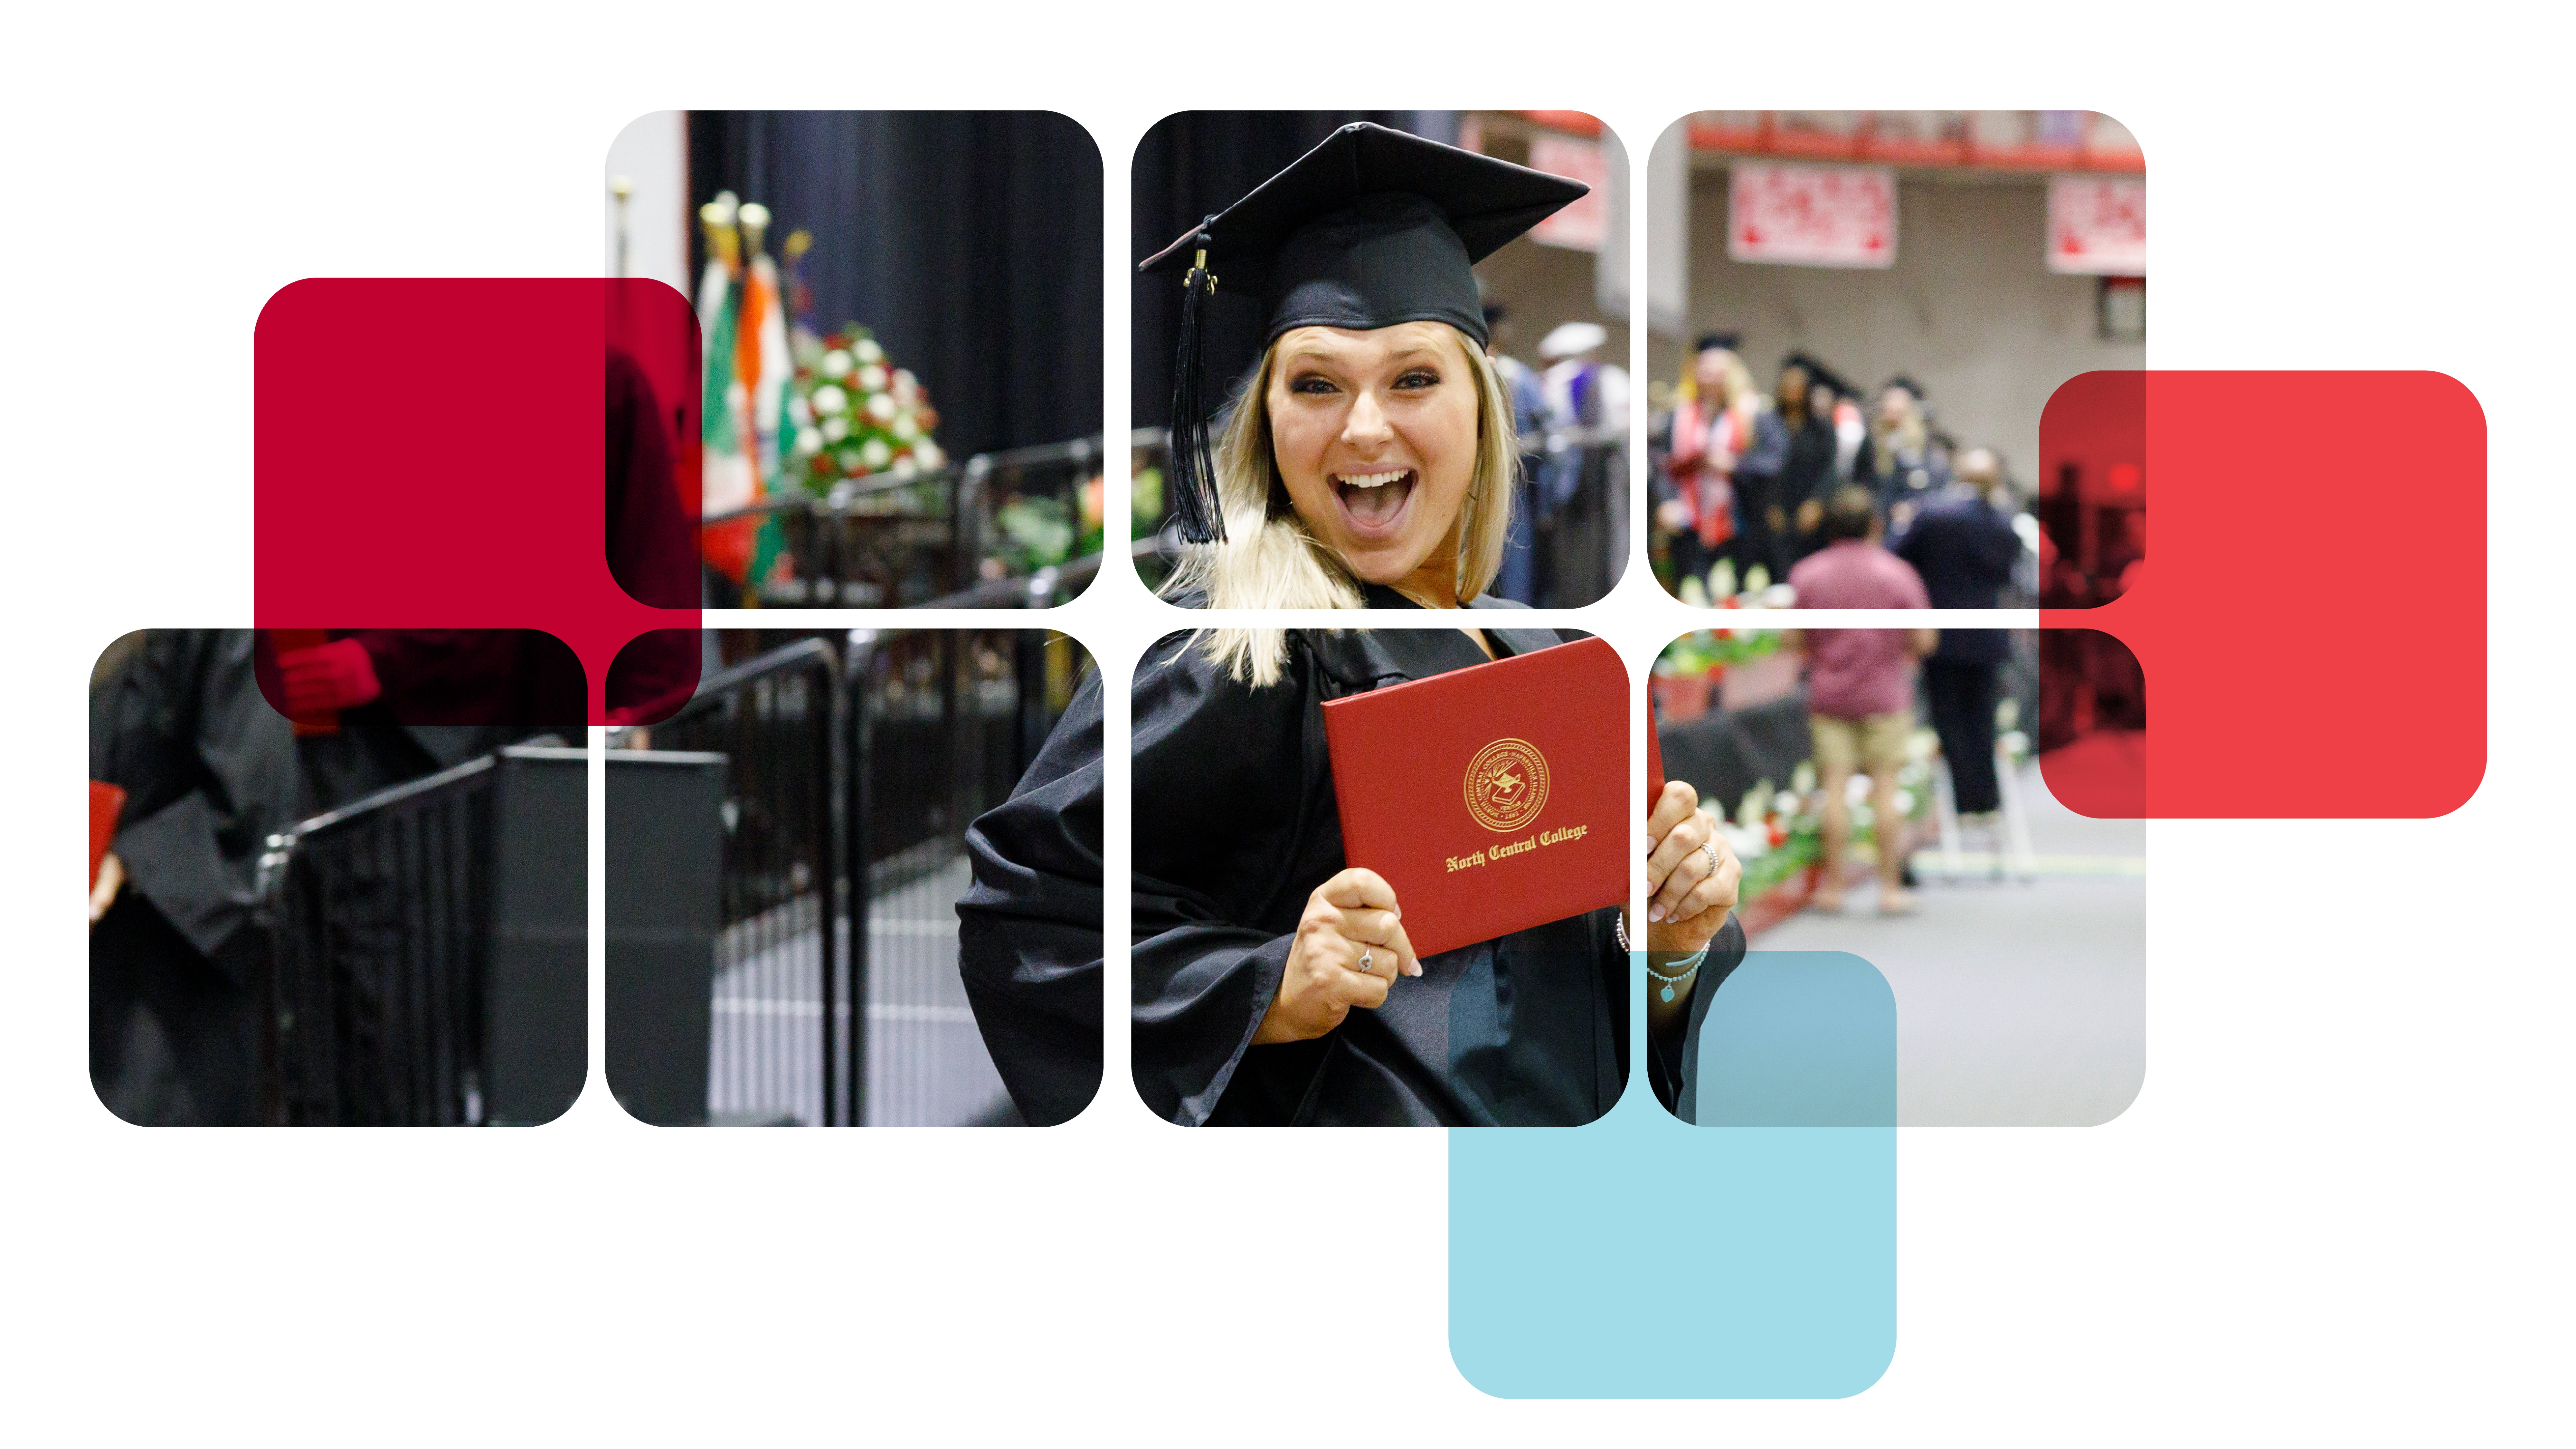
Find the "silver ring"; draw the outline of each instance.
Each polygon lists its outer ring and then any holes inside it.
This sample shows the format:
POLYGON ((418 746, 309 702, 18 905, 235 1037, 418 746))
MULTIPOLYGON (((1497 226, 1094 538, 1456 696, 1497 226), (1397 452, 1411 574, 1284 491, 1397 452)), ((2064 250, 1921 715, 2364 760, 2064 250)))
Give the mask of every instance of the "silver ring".
POLYGON ((1721 865, 1721 860, 1715 849, 1713 840, 1703 843, 1703 849, 1708 856, 1710 868, 1710 874, 1712 878, 1719 872, 1721 865))
POLYGON ((1373 974, 1373 951, 1365 947, 1359 962, 1359 968, 1362 972, 1373 974))

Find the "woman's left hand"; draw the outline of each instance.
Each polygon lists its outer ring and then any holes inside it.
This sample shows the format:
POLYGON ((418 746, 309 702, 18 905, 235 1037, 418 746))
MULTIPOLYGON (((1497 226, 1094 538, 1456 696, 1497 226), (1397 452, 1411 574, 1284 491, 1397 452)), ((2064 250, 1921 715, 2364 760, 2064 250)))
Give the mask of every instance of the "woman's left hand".
POLYGON ((124 881, 124 872, 120 858, 112 852, 103 857, 90 900, 89 921, 93 927, 100 921, 114 902, 124 881))
POLYGON ((1743 867, 1710 819, 1698 810, 1696 791, 1686 781, 1669 780, 1648 821, 1648 914, 1647 949, 1653 953, 1690 954, 1709 944, 1737 903, 1743 867))

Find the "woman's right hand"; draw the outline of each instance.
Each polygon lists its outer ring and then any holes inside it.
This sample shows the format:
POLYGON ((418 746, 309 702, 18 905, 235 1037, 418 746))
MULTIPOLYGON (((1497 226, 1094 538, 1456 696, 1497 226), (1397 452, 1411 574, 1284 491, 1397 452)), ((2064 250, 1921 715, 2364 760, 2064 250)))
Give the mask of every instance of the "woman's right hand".
POLYGON ((1423 969, 1401 927, 1399 910, 1392 888, 1373 871, 1350 867, 1327 880, 1311 894, 1293 939, 1281 985, 1253 1038, 1254 1044, 1273 1044, 1317 1038, 1335 1030, 1353 1007, 1373 1009, 1383 1003, 1397 975, 1420 976, 1423 969))

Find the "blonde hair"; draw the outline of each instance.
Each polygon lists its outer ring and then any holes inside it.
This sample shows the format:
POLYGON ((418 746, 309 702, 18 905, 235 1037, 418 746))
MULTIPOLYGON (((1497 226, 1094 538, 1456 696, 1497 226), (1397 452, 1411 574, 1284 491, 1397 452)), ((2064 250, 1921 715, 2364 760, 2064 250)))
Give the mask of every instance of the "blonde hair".
MULTIPOLYGON (((1340 557, 1314 535, 1292 507, 1272 505, 1283 489, 1270 432, 1266 398, 1279 352, 1274 341, 1240 394, 1215 450, 1214 461, 1226 539, 1185 556, 1163 589, 1165 596, 1200 591, 1211 609, 1319 610, 1364 608, 1360 583, 1340 557)), ((1512 405, 1491 359, 1463 332, 1451 326, 1475 381, 1479 414, 1477 448, 1467 496, 1460 507, 1459 592, 1461 604, 1484 592, 1501 568, 1519 464, 1512 405)), ((1199 631, 1199 646, 1220 670, 1243 683, 1262 688, 1279 680, 1288 653, 1284 628, 1210 628, 1199 631)))
POLYGON ((1724 352, 1721 364, 1727 396, 1722 400, 1724 405, 1733 406, 1746 394, 1759 395, 1749 368, 1739 355, 1730 350, 1724 352))
POLYGON ((1732 407, 1746 392, 1760 397, 1748 364, 1732 349, 1719 348, 1693 353, 1688 367, 1672 392, 1677 401, 1699 401, 1697 373, 1698 359, 1709 351, 1718 352, 1725 395, 1712 401, 1719 407, 1732 407))

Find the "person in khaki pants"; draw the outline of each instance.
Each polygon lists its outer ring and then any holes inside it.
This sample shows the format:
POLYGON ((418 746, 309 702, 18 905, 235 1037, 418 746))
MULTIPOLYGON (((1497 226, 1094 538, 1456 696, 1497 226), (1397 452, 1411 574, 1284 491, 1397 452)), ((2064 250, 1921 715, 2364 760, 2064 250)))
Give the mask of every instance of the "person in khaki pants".
MULTIPOLYGON (((1936 648, 1937 632, 1930 629, 1791 630, 1787 639, 1806 659, 1813 755, 1822 792, 1823 867, 1812 903, 1821 911, 1841 910, 1850 856, 1851 820, 1848 791, 1854 773, 1866 773, 1871 780, 1883 914, 1903 914, 1915 907, 1902 882, 1907 828, 1897 805, 1897 777, 1915 721, 1914 681, 1916 662, 1936 648)), ((1796 565, 1790 577, 1799 608, 1848 609, 1929 608, 1928 594, 1916 570, 1882 546, 1883 529, 1873 498, 1865 489, 1847 486, 1830 499, 1823 519, 1828 546, 1796 565)))

